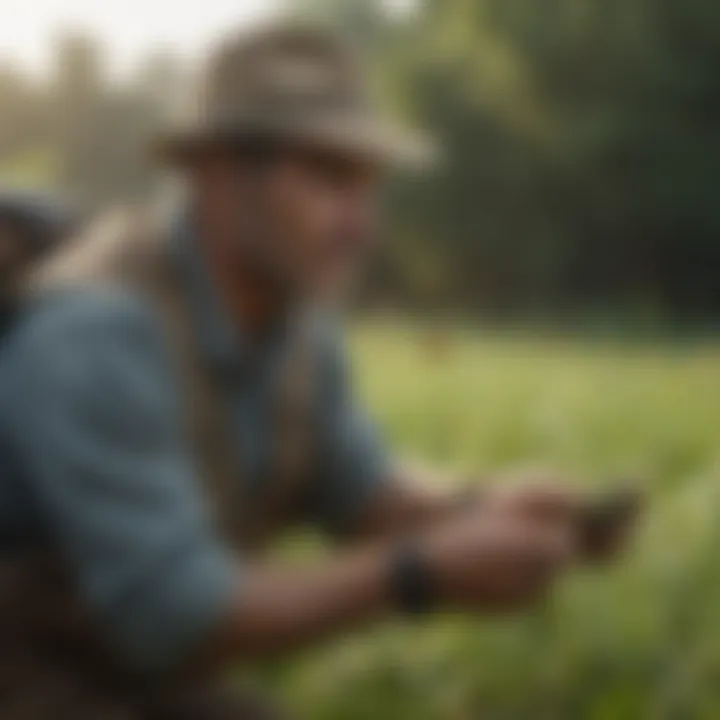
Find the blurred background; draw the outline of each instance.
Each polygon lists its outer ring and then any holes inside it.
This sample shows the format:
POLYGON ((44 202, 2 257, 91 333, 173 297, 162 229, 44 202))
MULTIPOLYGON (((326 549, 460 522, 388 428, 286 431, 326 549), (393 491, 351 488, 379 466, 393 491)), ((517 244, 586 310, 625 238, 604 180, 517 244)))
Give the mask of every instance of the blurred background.
POLYGON ((716 0, 297 0, 205 0, 201 3, 76 0, 1 0, 0 5, 0 185, 58 190, 91 212, 117 200, 150 198, 162 182, 145 151, 154 129, 181 104, 204 51, 219 33, 280 11, 338 24, 366 48, 380 98, 407 120, 431 130, 444 150, 439 168, 418 178, 393 178, 388 189, 388 241, 373 269, 353 336, 358 376, 378 417, 401 450, 468 472, 485 472, 519 463, 543 463, 600 484, 626 473, 647 478, 652 501, 637 549, 628 563, 606 575, 573 578, 542 614, 505 622, 441 620, 420 628, 395 626, 338 643, 261 671, 304 718, 525 719, 714 719, 720 716, 720 323, 720 11, 716 0))

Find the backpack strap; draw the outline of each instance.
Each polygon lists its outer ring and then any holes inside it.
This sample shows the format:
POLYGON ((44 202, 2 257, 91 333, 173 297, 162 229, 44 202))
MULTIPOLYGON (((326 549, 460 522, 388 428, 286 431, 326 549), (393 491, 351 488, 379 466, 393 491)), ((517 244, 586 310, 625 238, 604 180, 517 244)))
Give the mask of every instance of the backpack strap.
POLYGON ((272 403, 273 460, 270 471, 271 488, 251 517, 244 517, 244 524, 249 530, 256 546, 265 544, 276 532, 296 517, 296 511, 310 484, 317 459, 317 445, 314 419, 319 373, 318 353, 313 331, 311 314, 307 313, 299 316, 292 329, 272 403))
POLYGON ((237 447, 232 441, 221 389, 216 378, 204 368, 195 337, 191 313, 178 270, 168 251, 166 223, 155 213, 141 210, 120 210, 104 216, 82 236, 70 243, 66 250, 36 272, 32 280, 33 291, 72 285, 108 283, 132 289, 147 298, 161 320, 179 378, 185 410, 185 422, 199 470, 204 492, 222 533, 232 545, 237 545, 241 535, 238 519, 233 511, 239 504, 238 493, 242 485, 238 477, 241 466, 237 447))

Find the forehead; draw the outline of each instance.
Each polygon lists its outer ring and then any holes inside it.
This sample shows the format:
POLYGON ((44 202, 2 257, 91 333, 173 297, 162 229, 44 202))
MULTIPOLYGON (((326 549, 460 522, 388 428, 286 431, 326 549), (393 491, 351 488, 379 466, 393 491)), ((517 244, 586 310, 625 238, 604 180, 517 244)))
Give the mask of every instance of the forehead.
POLYGON ((310 175, 320 176, 328 180, 333 180, 346 183, 354 181, 365 184, 375 184, 381 179, 382 175, 381 169, 378 165, 363 158, 348 155, 321 148, 306 145, 289 148, 279 160, 288 166, 310 175))
POLYGON ((367 183, 375 183, 380 181, 384 174, 382 168, 377 164, 362 158, 307 144, 286 143, 275 147, 263 154, 238 150, 231 147, 221 147, 205 152, 196 165, 201 172, 229 179, 247 177, 258 181, 270 179, 274 176, 317 178, 329 181, 346 182, 355 181, 367 183))

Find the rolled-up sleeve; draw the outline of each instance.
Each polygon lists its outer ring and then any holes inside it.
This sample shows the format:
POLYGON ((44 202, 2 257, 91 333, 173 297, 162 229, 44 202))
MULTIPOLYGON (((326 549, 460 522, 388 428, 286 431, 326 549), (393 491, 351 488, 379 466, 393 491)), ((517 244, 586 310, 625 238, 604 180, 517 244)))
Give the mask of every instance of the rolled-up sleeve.
POLYGON ((352 532, 380 487, 384 486, 392 478, 390 457, 383 439, 369 413, 358 401, 353 391, 348 362, 344 344, 336 333, 330 339, 325 341, 322 355, 321 390, 319 394, 319 445, 317 479, 310 502, 312 516, 332 534, 341 536, 352 532))
POLYGON ((238 578, 237 564, 213 532, 189 451, 182 420, 180 394, 159 322, 141 301, 125 293, 79 291, 45 300, 33 310, 7 350, 3 417, 12 420, 12 435, 25 490, 50 538, 74 571, 80 591, 109 640, 129 663, 146 670, 161 670, 182 661, 216 625, 227 609, 238 578))

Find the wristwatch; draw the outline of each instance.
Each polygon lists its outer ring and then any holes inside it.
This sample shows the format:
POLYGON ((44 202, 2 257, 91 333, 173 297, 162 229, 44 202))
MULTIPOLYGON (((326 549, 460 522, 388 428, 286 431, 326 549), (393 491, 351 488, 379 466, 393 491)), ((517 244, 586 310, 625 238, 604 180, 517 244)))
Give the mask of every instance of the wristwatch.
POLYGON ((407 539, 398 546, 391 560, 390 578, 391 590, 397 609, 404 614, 415 616, 426 614, 435 608, 437 601, 437 590, 432 571, 417 540, 407 539))

